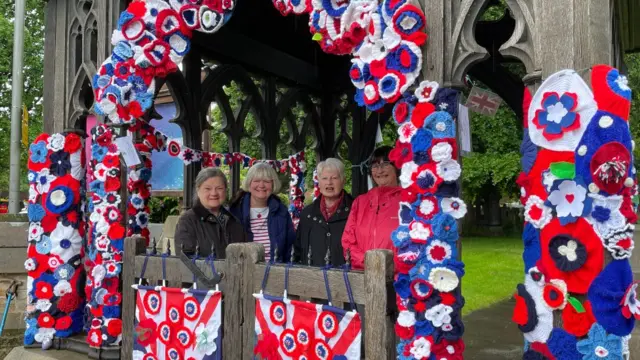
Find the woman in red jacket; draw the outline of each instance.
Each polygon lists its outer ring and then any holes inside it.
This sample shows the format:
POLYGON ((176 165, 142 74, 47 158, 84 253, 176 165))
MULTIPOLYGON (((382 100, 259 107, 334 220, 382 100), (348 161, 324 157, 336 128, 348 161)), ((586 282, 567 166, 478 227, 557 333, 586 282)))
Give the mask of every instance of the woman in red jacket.
POLYGON ((371 164, 371 176, 375 186, 365 194, 358 196, 353 203, 351 210, 342 238, 342 244, 346 257, 349 250, 351 258, 352 269, 364 269, 364 259, 366 251, 374 249, 386 249, 393 250, 393 244, 391 240, 391 234, 398 226, 398 213, 401 196, 401 190, 398 179, 399 171, 389 160, 390 147, 385 146, 375 150, 371 164))

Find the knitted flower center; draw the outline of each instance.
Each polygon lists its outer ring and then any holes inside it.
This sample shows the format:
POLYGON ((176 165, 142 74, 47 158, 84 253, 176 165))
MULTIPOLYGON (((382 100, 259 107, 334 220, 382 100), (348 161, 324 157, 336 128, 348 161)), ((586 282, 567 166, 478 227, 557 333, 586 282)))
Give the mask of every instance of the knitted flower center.
POLYGON ((596 356, 600 358, 604 358, 608 356, 609 352, 608 350, 601 346, 597 346, 594 351, 596 356))

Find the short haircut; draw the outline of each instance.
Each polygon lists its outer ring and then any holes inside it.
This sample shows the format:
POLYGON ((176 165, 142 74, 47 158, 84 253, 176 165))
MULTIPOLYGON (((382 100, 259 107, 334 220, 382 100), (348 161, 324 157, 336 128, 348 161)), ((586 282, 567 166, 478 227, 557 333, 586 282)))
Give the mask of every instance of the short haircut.
POLYGON ((217 177, 221 178, 223 182, 226 190, 228 187, 228 182, 226 177, 223 171, 216 167, 208 167, 200 170, 195 180, 195 184, 194 203, 197 203, 199 200, 198 195, 198 191, 204 182, 205 182, 211 178, 217 177))
POLYGON ((253 180, 267 180, 272 181, 273 187, 272 193, 275 194, 279 192, 281 187, 281 183, 276 172, 271 165, 265 162, 258 162, 251 166, 248 171, 246 177, 241 188, 248 193, 250 190, 250 185, 253 180))
POLYGON ((346 180, 345 169, 343 162, 338 159, 334 158, 327 158, 327 159, 317 164, 317 173, 319 178, 325 169, 332 169, 337 171, 341 180, 344 182, 346 180))

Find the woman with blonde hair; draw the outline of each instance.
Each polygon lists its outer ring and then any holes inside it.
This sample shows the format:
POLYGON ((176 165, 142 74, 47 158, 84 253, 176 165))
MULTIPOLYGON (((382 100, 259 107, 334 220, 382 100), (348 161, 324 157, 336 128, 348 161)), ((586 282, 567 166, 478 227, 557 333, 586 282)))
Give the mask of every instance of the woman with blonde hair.
POLYGON ((265 249, 265 260, 269 261, 277 248, 278 261, 289 261, 293 244, 296 237, 291 217, 286 207, 275 194, 280 190, 281 182, 272 166, 262 161, 253 165, 249 170, 242 186, 242 190, 236 196, 231 206, 231 212, 239 219, 248 235, 250 241, 262 244, 265 249))

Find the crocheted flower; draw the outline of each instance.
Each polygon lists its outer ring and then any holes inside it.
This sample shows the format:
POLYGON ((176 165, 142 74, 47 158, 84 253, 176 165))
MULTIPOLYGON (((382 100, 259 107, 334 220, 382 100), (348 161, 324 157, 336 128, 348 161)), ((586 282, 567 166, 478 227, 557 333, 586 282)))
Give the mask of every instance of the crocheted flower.
POLYGON ((587 339, 578 341, 577 346, 578 351, 582 354, 584 360, 617 359, 623 359, 622 348, 622 341, 620 337, 612 334, 607 334, 603 327, 596 323, 590 328, 587 339))
POLYGON ((29 241, 34 240, 39 241, 42 234, 43 234, 43 230, 40 223, 39 222, 29 223, 29 230, 28 237, 29 241))
POLYGON ((432 218, 432 227, 435 238, 452 244, 456 241, 459 237, 457 226, 457 222, 450 214, 441 213, 432 218))
POLYGON ((427 117, 424 124, 424 127, 432 131, 434 138, 455 138, 456 134, 455 125, 454 121, 452 117, 448 112, 444 111, 437 111, 427 117))
POLYGON ((29 204, 27 210, 28 214, 28 218, 30 222, 38 222, 42 220, 46 214, 44 209, 43 209, 41 205, 37 204, 29 204))
POLYGON ((602 246, 598 237, 591 226, 583 219, 579 219, 575 223, 562 226, 558 219, 553 219, 541 232, 541 264, 546 275, 553 279, 561 279, 565 281, 569 292, 583 294, 587 292, 589 285, 602 269, 604 259, 602 246))
POLYGON ((407 120, 411 118, 412 105, 410 105, 406 100, 402 99, 395 104, 393 111, 393 117, 397 124, 400 125, 407 121, 407 120))
POLYGON ((398 217, 400 225, 409 225, 409 223, 413 220, 411 203, 405 202, 400 202, 399 206, 398 217))
POLYGON ((431 225, 423 223, 419 221, 412 221, 409 225, 409 230, 410 230, 409 234, 412 241, 417 243, 422 244, 426 243, 427 239, 432 236, 432 232, 431 225))
POLYGON ((636 320, 640 319, 640 302, 638 301, 637 292, 638 285, 640 284, 637 280, 629 286, 624 295, 621 305, 623 306, 622 311, 623 316, 629 320, 633 316, 636 320))
POLYGON ((402 143, 410 143, 412 138, 416 133, 418 129, 410 122, 404 122, 398 129, 398 140, 402 143))
POLYGON ((439 142, 434 145, 431 149, 431 158, 436 162, 440 162, 450 160, 454 157, 452 157, 454 151, 451 145, 447 142, 439 142))
POLYGON ((598 234, 603 238, 608 236, 613 232, 622 228, 625 226, 625 217, 620 211, 623 200, 622 196, 616 195, 606 197, 598 194, 591 194, 587 195, 592 199, 592 207, 590 213, 586 216, 586 220, 591 223, 598 234))
POLYGON ((461 168, 459 164, 454 160, 448 160, 437 163, 437 168, 436 166, 438 176, 447 182, 452 182, 458 180, 461 174, 461 168))
POLYGON ((54 273, 54 277, 58 280, 64 280, 69 281, 73 276, 75 272, 75 270, 72 265, 66 264, 62 264, 64 265, 61 265, 56 269, 54 273))
POLYGON ((91 152, 92 158, 99 162, 102 162, 107 153, 108 149, 104 146, 100 146, 99 144, 92 144, 91 152))
POLYGON ((451 258, 453 251, 451 245, 445 242, 438 240, 433 240, 427 245, 426 252, 427 259, 431 262, 435 264, 440 264, 447 260, 451 258))
POLYGON ((413 186, 413 175, 418 169, 418 165, 412 161, 404 163, 401 169, 401 174, 399 178, 400 183, 403 189, 406 189, 413 186))
POLYGON ((45 141, 40 141, 30 144, 29 150, 30 154, 29 160, 34 163, 38 163, 42 164, 46 163, 48 154, 47 145, 45 141))
POLYGON ((412 160, 413 154, 412 147, 410 143, 403 143, 398 140, 395 147, 391 151, 389 154, 389 160, 392 161, 397 168, 401 168, 404 164, 412 160))
POLYGON ((414 215, 420 219, 427 221, 431 220, 439 211, 440 207, 438 203, 438 199, 434 196, 427 195, 422 197, 417 201, 413 204, 414 208, 414 215))
POLYGON ((50 184, 56 179, 55 175, 51 174, 48 168, 45 168, 39 171, 35 181, 36 185, 36 189, 39 194, 43 194, 49 192, 50 184))
POLYGON ((58 133, 51 135, 48 141, 47 145, 47 149, 57 152, 64 149, 65 143, 65 136, 59 133, 58 133))
POLYGON ((579 181, 569 180, 555 180, 545 204, 552 207, 555 211, 562 225, 564 225, 575 222, 576 220, 589 212, 591 208, 591 199, 587 196, 587 190, 581 185, 579 181))
POLYGON ((50 157, 51 161, 50 170, 54 175, 59 176, 63 176, 71 169, 71 165, 69 157, 69 153, 63 151, 59 151, 53 153, 50 157))
POLYGON ((542 102, 542 109, 537 109, 533 122, 538 129, 543 129, 543 135, 548 141, 559 139, 567 132, 580 128, 580 115, 576 110, 578 103, 578 99, 577 94, 567 92, 560 95, 555 92, 548 92, 543 95, 542 102))
POLYGON ((428 130, 423 128, 419 128, 414 135, 411 140, 411 145, 414 152, 423 152, 430 148, 432 141, 433 137, 432 132, 428 130))
POLYGON ((524 216, 526 221, 531 224, 536 228, 541 229, 545 227, 552 219, 552 209, 546 206, 544 201, 537 196, 531 195, 527 200, 525 205, 524 216))
POLYGON ((461 199, 454 197, 450 198, 442 198, 441 203, 442 210, 445 214, 449 214, 456 219, 461 219, 466 215, 467 211, 467 207, 465 203, 461 199))
POLYGON ((82 238, 76 229, 72 227, 66 226, 59 224, 51 234, 50 239, 51 237, 52 246, 51 253, 59 256, 64 262, 68 262, 72 257, 79 254, 82 247, 82 238))
POLYGON ((419 102, 430 102, 434 99, 439 87, 439 83, 432 81, 422 81, 418 87, 415 91, 415 95, 419 102))
POLYGON ((451 341, 445 339, 440 342, 435 344, 432 349, 432 352, 435 356, 435 360, 462 360, 465 347, 464 343, 462 339, 451 341))
POLYGON ((430 163, 425 165, 420 166, 411 176, 411 180, 413 181, 412 189, 417 192, 423 194, 429 193, 434 194, 440 184, 444 180, 438 175, 434 164, 430 163))
POLYGON ((452 291, 459 286, 459 280, 458 276, 455 271, 452 270, 445 267, 436 267, 431 270, 429 274, 429 281, 437 291, 446 292, 452 291))
POLYGON ((449 306, 443 304, 439 304, 432 307, 425 312, 425 318, 432 322, 433 326, 438 328, 445 324, 449 324, 451 322, 451 318, 450 314, 453 312, 453 308, 449 306))
POLYGON ((410 241, 409 227, 407 226, 400 226, 395 230, 393 231, 391 237, 395 247, 399 248, 407 244, 408 241, 410 241))
POLYGON ((584 311, 579 313, 572 304, 568 304, 562 312, 562 316, 563 326, 566 331, 574 336, 581 337, 586 335, 591 327, 596 322, 592 311, 590 302, 587 300, 583 302, 584 311))
POLYGON ((54 214, 61 214, 69 210, 76 200, 75 197, 74 189, 66 186, 61 185, 53 188, 46 197, 45 206, 48 211, 54 214))
POLYGON ((422 360, 423 359, 428 360, 431 354, 432 341, 431 341, 426 337, 418 337, 414 340, 413 340, 410 346, 410 353, 414 359, 422 360))

